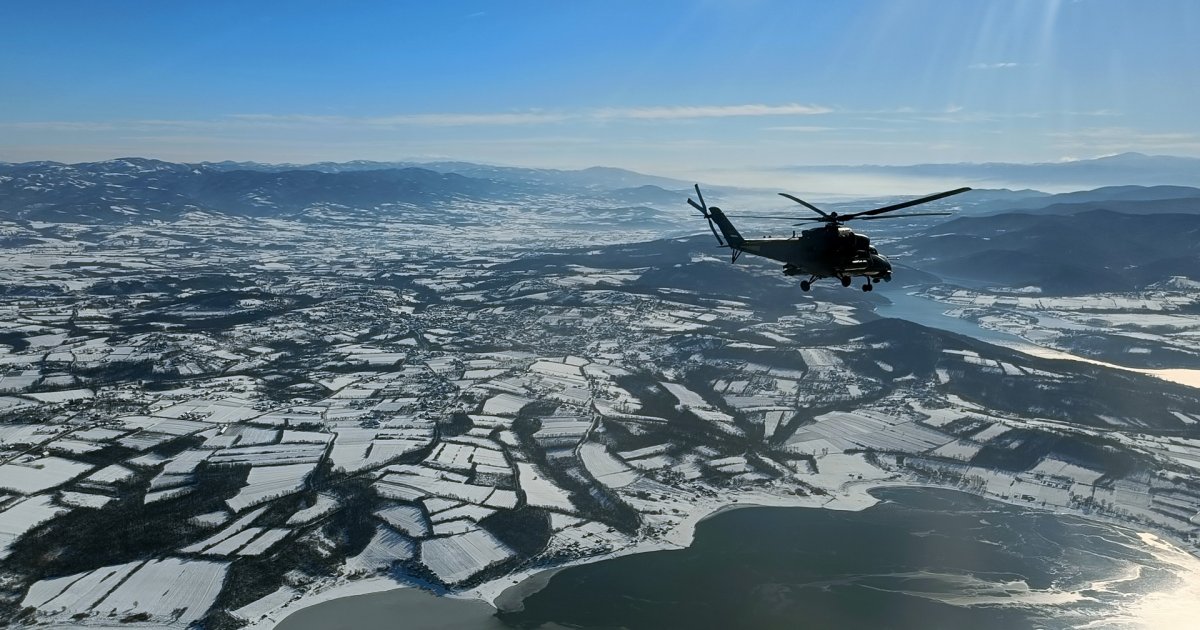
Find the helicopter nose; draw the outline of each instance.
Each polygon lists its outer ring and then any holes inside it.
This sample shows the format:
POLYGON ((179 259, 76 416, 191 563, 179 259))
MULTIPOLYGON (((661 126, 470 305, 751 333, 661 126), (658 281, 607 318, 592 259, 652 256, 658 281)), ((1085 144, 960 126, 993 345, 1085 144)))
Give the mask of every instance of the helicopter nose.
POLYGON ((885 256, 877 254, 872 254, 870 262, 870 266, 874 271, 877 278, 887 281, 891 280, 892 269, 892 265, 885 256))
POLYGON ((878 277, 886 282, 890 282, 892 278, 892 265, 885 256, 878 256, 880 264, 883 270, 878 277))

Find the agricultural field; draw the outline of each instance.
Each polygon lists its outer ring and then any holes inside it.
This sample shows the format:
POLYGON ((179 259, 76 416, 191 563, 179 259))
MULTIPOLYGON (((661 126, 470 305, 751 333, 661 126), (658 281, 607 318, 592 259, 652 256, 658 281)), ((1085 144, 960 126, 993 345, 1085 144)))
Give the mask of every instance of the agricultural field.
MULTIPOLYGON (((365 225, 336 208, 321 208, 322 230, 294 220, 190 215, 159 225, 7 225, 30 239, 0 256, 0 550, 7 589, 0 596, 0 619, 25 625, 238 628, 338 584, 376 577, 483 597, 523 572, 631 550, 685 546, 697 519, 732 502, 838 507, 869 505, 871 483, 932 483, 1064 512, 1099 515, 1192 541, 1200 530, 1200 391, 1131 372, 1034 356, 877 315, 878 296, 848 294, 838 303, 801 293, 768 265, 716 262, 697 238, 634 242, 630 233, 531 229, 519 240, 508 229, 465 240, 444 223, 365 225)), ((992 316, 1049 311, 1064 321, 1137 332, 1141 341, 1185 352, 1192 306, 1168 293, 1090 301, 1024 297, 998 307, 975 294, 934 294, 950 308, 991 309, 992 316)))

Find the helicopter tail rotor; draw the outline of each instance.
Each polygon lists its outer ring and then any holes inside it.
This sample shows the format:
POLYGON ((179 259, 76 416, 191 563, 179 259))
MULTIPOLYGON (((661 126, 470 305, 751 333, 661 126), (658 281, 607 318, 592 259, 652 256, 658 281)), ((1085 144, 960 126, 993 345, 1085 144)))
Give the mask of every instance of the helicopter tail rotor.
POLYGON ((690 198, 686 201, 704 216, 708 223, 710 230, 716 239, 719 245, 723 247, 727 246, 720 235, 714 224, 712 214, 704 200, 703 196, 699 188, 698 183, 694 187, 700 201, 698 203, 690 198))

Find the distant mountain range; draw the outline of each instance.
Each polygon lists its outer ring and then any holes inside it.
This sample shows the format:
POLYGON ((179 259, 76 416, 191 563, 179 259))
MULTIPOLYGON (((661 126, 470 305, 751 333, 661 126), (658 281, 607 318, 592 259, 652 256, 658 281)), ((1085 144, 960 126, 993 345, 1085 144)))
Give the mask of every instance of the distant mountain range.
MULTIPOLYGON (((400 163, 360 162, 295 166, 236 163, 177 164, 138 157, 69 165, 52 162, 0 164, 0 219, 52 223, 124 224, 177 219, 194 212, 249 217, 281 217, 317 222, 353 222, 360 225, 391 221, 470 226, 501 226, 520 232, 522 225, 548 226, 571 232, 613 229, 649 236, 703 231, 703 223, 684 205, 688 192, 683 182, 617 169, 597 168, 574 171, 499 167, 448 162, 417 166, 400 163)), ((1136 290, 1177 275, 1200 280, 1200 188, 1177 185, 1124 185, 1053 195, 1035 190, 982 189, 926 205, 926 209, 954 211, 957 217, 945 222, 940 217, 872 227, 865 232, 889 240, 886 251, 913 268, 953 281, 972 281, 1012 287, 1036 286, 1049 295, 1136 290)), ((1118 156, 1105 163, 1197 163, 1189 159, 1118 156)), ((829 210, 855 209, 895 202, 890 198, 827 205, 829 210)), ((692 266, 686 270, 664 269, 659 275, 712 279, 692 266)), ((951 165, 963 168, 1055 168, 1059 165, 951 165)), ((713 189, 711 200, 748 191, 713 189)), ((713 274, 730 272, 714 262, 713 274)), ((746 285, 730 277, 731 286, 746 285)))
POLYGON ((1193 200, 1191 214, 1159 213, 1153 210, 1178 200, 1159 200, 1052 205, 1040 212, 1014 212, 981 217, 963 217, 944 222, 900 244, 912 255, 905 262, 951 279, 971 279, 1012 287, 1035 286, 1050 294, 1067 294, 1135 290, 1174 276, 1200 277, 1200 199, 1193 200), (1076 212, 1064 214, 1066 208, 1074 208, 1076 212), (1088 209, 1095 205, 1107 209, 1088 209))
POLYGON ((1168 185, 1152 186, 1127 185, 1102 187, 1090 190, 1056 194, 1049 194, 1036 191, 973 191, 960 197, 962 212, 973 215, 1018 211, 1026 211, 1042 213, 1069 214, 1091 209, 1113 209, 1125 213, 1200 213, 1200 188, 1168 185))
POLYGON ((326 173, 340 173, 418 168, 449 174, 456 174, 474 178, 544 186, 549 185, 604 190, 650 186, 681 189, 691 187, 691 182, 644 174, 624 169, 600 166, 576 170, 544 169, 487 165, 460 161, 418 162, 401 161, 395 162, 382 162, 357 160, 348 162, 323 162, 308 164, 268 164, 253 162, 206 162, 200 166, 221 170, 244 170, 274 172, 293 170, 313 170, 326 173))
POLYGON ((780 170, 799 173, 852 173, 862 175, 872 174, 945 180, 957 184, 1011 188, 1090 188, 1112 185, 1135 185, 1150 186, 1167 185, 1200 186, 1200 158, 1148 155, 1130 152, 1101 158, 1045 163, 958 163, 909 165, 801 166, 786 167, 780 170))
POLYGON ((669 191, 651 182, 678 183, 670 180, 617 169, 597 168, 574 171, 520 169, 444 163, 432 166, 447 169, 453 165, 462 173, 408 165, 359 162, 300 166, 235 163, 205 164, 179 164, 140 158, 127 158, 70 165, 52 162, 0 164, 0 218, 54 222, 131 222, 175 218, 188 212, 199 211, 244 216, 293 216, 323 207, 379 211, 390 206, 426 206, 456 202, 521 203, 537 197, 568 194, 594 203, 580 203, 585 207, 638 209, 651 204, 682 204, 686 196, 682 191, 669 191))

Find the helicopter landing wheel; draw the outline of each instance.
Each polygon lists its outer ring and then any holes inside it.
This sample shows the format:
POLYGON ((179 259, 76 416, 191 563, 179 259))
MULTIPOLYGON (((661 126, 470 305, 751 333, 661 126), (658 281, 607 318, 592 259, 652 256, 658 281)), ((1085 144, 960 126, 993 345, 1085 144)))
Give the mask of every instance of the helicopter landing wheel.
POLYGON ((800 283, 800 287, 802 291, 807 292, 811 289, 811 285, 810 281, 806 280, 802 280, 800 283))
POLYGON ((849 287, 852 281, 850 276, 847 275, 840 278, 842 286, 845 287, 849 287))
POLYGON ((873 284, 869 282, 862 286, 862 291, 866 292, 870 292, 873 291, 873 284))

